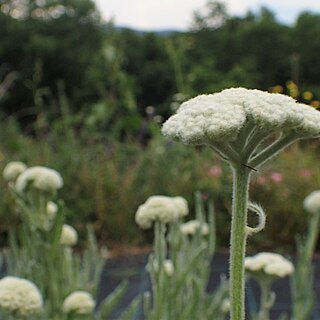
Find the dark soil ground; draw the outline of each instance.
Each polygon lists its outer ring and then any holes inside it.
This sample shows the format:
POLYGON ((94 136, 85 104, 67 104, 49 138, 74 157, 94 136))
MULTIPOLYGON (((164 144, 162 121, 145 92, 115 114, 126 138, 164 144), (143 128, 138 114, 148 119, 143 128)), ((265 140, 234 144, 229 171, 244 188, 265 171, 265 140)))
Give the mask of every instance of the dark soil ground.
MULTIPOLYGON (((108 259, 105 264, 101 277, 100 287, 98 293, 98 301, 102 301, 109 294, 125 279, 129 282, 128 288, 118 307, 108 320, 121 320, 121 312, 129 305, 133 298, 147 290, 150 289, 150 283, 147 272, 145 270, 145 266, 147 262, 148 253, 140 253, 138 254, 129 254, 108 259)), ((291 306, 290 295, 290 284, 288 278, 277 280, 272 289, 276 294, 276 302, 272 309, 271 320, 277 320, 282 313, 290 315, 291 306)), ((228 254, 224 253, 219 253, 214 256, 211 265, 211 274, 208 285, 208 291, 213 291, 219 283, 221 274, 228 274, 228 254)), ((257 285, 254 281, 249 281, 246 286, 247 314, 254 313, 259 308, 259 289, 257 285)), ((315 288, 318 299, 315 312, 311 320, 320 320, 320 256, 314 260, 315 272, 315 288)), ((142 308, 137 313, 133 320, 143 320, 142 308)))

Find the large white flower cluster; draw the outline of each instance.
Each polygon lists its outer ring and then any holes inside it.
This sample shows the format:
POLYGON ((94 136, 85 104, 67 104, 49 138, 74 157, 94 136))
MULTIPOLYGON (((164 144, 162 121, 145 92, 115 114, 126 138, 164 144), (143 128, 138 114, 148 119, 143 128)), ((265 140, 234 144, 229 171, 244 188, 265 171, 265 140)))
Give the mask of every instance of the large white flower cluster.
POLYGON ((202 223, 198 220, 191 220, 189 221, 184 223, 180 225, 180 230, 183 234, 188 235, 193 235, 198 231, 196 230, 200 229, 202 235, 208 235, 209 233, 209 227, 207 223, 202 223))
POLYGON ((187 144, 203 144, 213 142, 219 142, 229 140, 235 140, 241 128, 248 122, 265 132, 271 132, 279 130, 290 130, 301 136, 315 136, 320 135, 320 113, 312 107, 298 103, 292 98, 281 94, 271 93, 258 90, 253 90, 242 88, 230 88, 214 94, 200 95, 185 102, 181 105, 176 114, 169 118, 164 124, 162 130, 163 134, 172 139, 179 140, 187 144))
POLYGON ((3 176, 6 181, 15 181, 18 176, 27 169, 27 167, 23 162, 19 161, 11 161, 13 162, 9 162, 5 167, 3 172, 3 176))
POLYGON ((39 166, 35 166, 27 169, 21 174, 17 178, 15 186, 16 190, 20 193, 24 192, 28 187, 32 187, 45 192, 54 192, 59 189, 63 186, 63 180, 60 174, 56 171, 52 169, 45 167, 39 166))
POLYGON ((164 223, 168 223, 188 214, 188 206, 187 202, 184 198, 180 197, 156 196, 150 196, 144 204, 140 205, 136 213, 135 218, 136 223, 143 229, 147 229, 151 227, 154 221, 158 220, 164 223))
POLYGON ((31 316, 37 314, 41 312, 43 307, 43 300, 39 290, 33 283, 28 280, 20 278, 8 276, 0 280, 0 309, 1 309, 7 312, 21 316, 31 316))
POLYGON ((289 275, 294 272, 294 267, 292 263, 281 255, 273 253, 266 252, 262 252, 254 256, 245 258, 245 268, 249 273, 254 274, 264 274, 269 276, 278 277, 284 277, 289 275))
POLYGON ((304 200, 303 205, 305 209, 306 210, 311 213, 314 214, 320 214, 320 190, 318 190, 311 192, 304 200))
POLYGON ((93 311, 95 306, 95 302, 91 294, 85 291, 75 291, 66 297, 64 301, 62 306, 62 310, 66 313, 72 313, 80 315, 85 315, 92 314, 93 311))
POLYGON ((60 244, 66 246, 72 246, 76 244, 78 239, 78 235, 76 230, 71 226, 66 224, 65 223, 62 227, 60 240, 60 244))

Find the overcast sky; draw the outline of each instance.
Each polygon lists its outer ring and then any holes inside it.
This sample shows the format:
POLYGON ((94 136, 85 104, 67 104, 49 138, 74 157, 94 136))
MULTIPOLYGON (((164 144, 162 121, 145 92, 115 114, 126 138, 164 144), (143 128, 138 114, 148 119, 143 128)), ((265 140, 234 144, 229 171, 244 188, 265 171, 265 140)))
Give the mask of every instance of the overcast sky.
MULTIPOLYGON (((190 25, 193 11, 200 8, 206 4, 207 0, 94 0, 101 12, 105 20, 109 20, 113 16, 117 25, 132 27, 138 29, 151 30, 172 29, 187 29, 190 25)), ((274 11, 278 20, 288 24, 293 23, 297 15, 302 11, 308 10, 320 14, 320 0, 230 0, 226 0, 228 11, 231 15, 241 15, 247 12, 250 8, 255 13, 261 6, 265 6, 274 11)))

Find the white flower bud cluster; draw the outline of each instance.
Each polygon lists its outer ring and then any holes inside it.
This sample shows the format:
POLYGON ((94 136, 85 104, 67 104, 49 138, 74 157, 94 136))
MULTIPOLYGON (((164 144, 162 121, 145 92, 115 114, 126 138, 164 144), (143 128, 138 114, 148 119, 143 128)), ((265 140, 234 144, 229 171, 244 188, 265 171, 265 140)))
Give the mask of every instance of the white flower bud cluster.
POLYGON ((35 315, 41 312, 43 307, 43 300, 41 294, 39 290, 33 283, 28 280, 20 278, 8 276, 1 279, 0 282, 0 309, 18 316, 29 316, 35 315))
POLYGON ((3 172, 3 176, 6 181, 15 181, 18 176, 27 169, 27 167, 23 162, 19 161, 11 161, 13 162, 9 162, 5 167, 3 172))
POLYGON ((191 220, 189 221, 184 223, 180 225, 180 230, 183 234, 188 235, 194 235, 197 231, 199 229, 201 230, 201 234, 204 235, 208 235, 209 233, 209 225, 206 223, 201 223, 200 221, 196 220, 191 220))
POLYGON ((76 244, 78 239, 77 231, 71 226, 66 224, 65 223, 62 227, 61 235, 60 240, 60 244, 64 246, 72 246, 76 244))
POLYGON ((51 201, 50 200, 47 204, 46 208, 46 212, 48 219, 52 220, 55 219, 56 215, 58 211, 58 205, 55 203, 51 201))
MULTIPOLYGON (((165 259, 163 262, 163 269, 166 275, 170 277, 174 274, 174 266, 172 260, 168 259, 165 259)), ((154 260, 153 263, 153 269, 155 272, 159 272, 159 266, 158 261, 154 260)), ((146 267, 146 270, 149 272, 151 272, 151 267, 149 263, 148 263, 146 267)))
POLYGON ((273 253, 266 252, 262 252, 252 257, 245 257, 245 269, 250 273, 255 274, 262 273, 269 276, 281 277, 281 278, 289 275, 294 272, 294 267, 292 263, 281 255, 273 253))
POLYGON ((136 213, 135 218, 136 223, 143 229, 147 229, 151 227, 154 221, 158 220, 164 223, 168 223, 188 214, 188 207, 187 202, 184 198, 180 197, 156 196, 150 196, 144 204, 140 205, 136 213))
POLYGON ((303 205, 306 211, 307 211, 313 214, 320 214, 320 190, 318 190, 311 192, 304 200, 303 205))
POLYGON ((80 315, 87 315, 92 314, 95 306, 95 302, 91 294, 85 291, 75 291, 66 297, 64 301, 62 306, 62 310, 66 313, 72 313, 80 315))
POLYGON ((63 180, 60 174, 56 171, 52 169, 45 167, 39 166, 35 166, 27 169, 21 174, 17 178, 15 186, 17 192, 21 193, 25 191, 29 186, 45 192, 54 192, 59 189, 63 186, 63 180))
POLYGON ((298 103, 292 98, 281 94, 271 93, 258 90, 253 90, 242 88, 226 89, 218 93, 198 96, 183 103, 178 110, 176 114, 169 118, 164 124, 162 130, 163 134, 168 137, 176 140, 180 140, 184 143, 189 144, 203 144, 211 142, 217 142, 235 140, 239 131, 244 125, 248 121, 252 122, 255 126, 266 132, 272 132, 278 130, 291 130, 300 136, 315 136, 320 135, 320 112, 309 106, 298 103))
POLYGON ((230 310, 231 304, 230 299, 226 298, 222 301, 221 308, 221 310, 223 314, 226 314, 230 312, 230 310))
POLYGON ((171 277, 174 273, 174 266, 172 260, 168 259, 165 259, 163 263, 164 272, 165 272, 167 276, 171 277))

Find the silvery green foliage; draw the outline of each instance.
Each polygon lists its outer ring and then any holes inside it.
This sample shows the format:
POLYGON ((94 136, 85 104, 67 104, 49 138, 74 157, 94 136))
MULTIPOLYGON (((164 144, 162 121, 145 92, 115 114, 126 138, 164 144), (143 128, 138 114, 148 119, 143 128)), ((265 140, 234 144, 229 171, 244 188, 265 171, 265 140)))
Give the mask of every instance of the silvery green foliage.
POLYGON ((201 228, 194 228, 196 233, 192 234, 181 232, 181 220, 175 220, 167 224, 160 221, 156 221, 154 227, 155 236, 154 245, 154 253, 149 256, 149 261, 147 267, 152 283, 152 292, 144 294, 144 313, 147 320, 186 319, 225 319, 225 311, 221 308, 222 302, 228 295, 228 285, 226 280, 221 280, 221 286, 215 293, 207 293, 206 288, 210 273, 210 264, 214 249, 215 238, 213 206, 210 202, 209 208, 208 221, 204 212, 204 208, 199 192, 196 196, 196 218, 200 225, 205 225, 209 228, 209 232, 203 233, 201 228))
MULTIPOLYGON (((96 295, 96 290, 104 260, 96 242, 92 228, 88 228, 88 234, 87 245, 81 257, 75 254, 71 246, 75 244, 77 237, 77 233, 71 226, 65 227, 63 205, 62 201, 57 199, 57 189, 62 188, 63 181, 59 173, 51 169, 43 167, 34 167, 24 171, 18 176, 15 184, 11 183, 10 187, 21 222, 17 227, 10 229, 9 236, 10 243, 9 249, 4 252, 8 275, 26 279, 33 282, 39 289, 43 297, 44 303, 44 310, 38 315, 25 315, 23 319, 42 320, 64 320, 79 319, 79 312, 91 310, 89 315, 81 315, 82 319, 92 319, 95 303, 94 299, 84 299, 96 295), (71 294, 80 291, 86 294, 78 295, 71 294), (84 308, 78 309, 73 306, 80 306, 84 308)), ((120 300, 124 292, 121 286, 100 305, 95 318, 99 320, 105 320, 101 315, 101 311, 116 305, 120 300)), ((10 314, 0 306, 0 317, 6 315, 7 319, 19 319, 17 312, 10 314)))
POLYGON ((292 279, 291 287, 293 299, 293 316, 295 320, 301 320, 310 319, 313 311, 316 299, 314 288, 314 268, 312 263, 312 259, 316 246, 319 235, 320 213, 320 191, 317 190, 310 193, 304 200, 303 205, 306 211, 310 212, 308 227, 308 231, 306 235, 297 239, 297 258, 296 269, 292 279))

